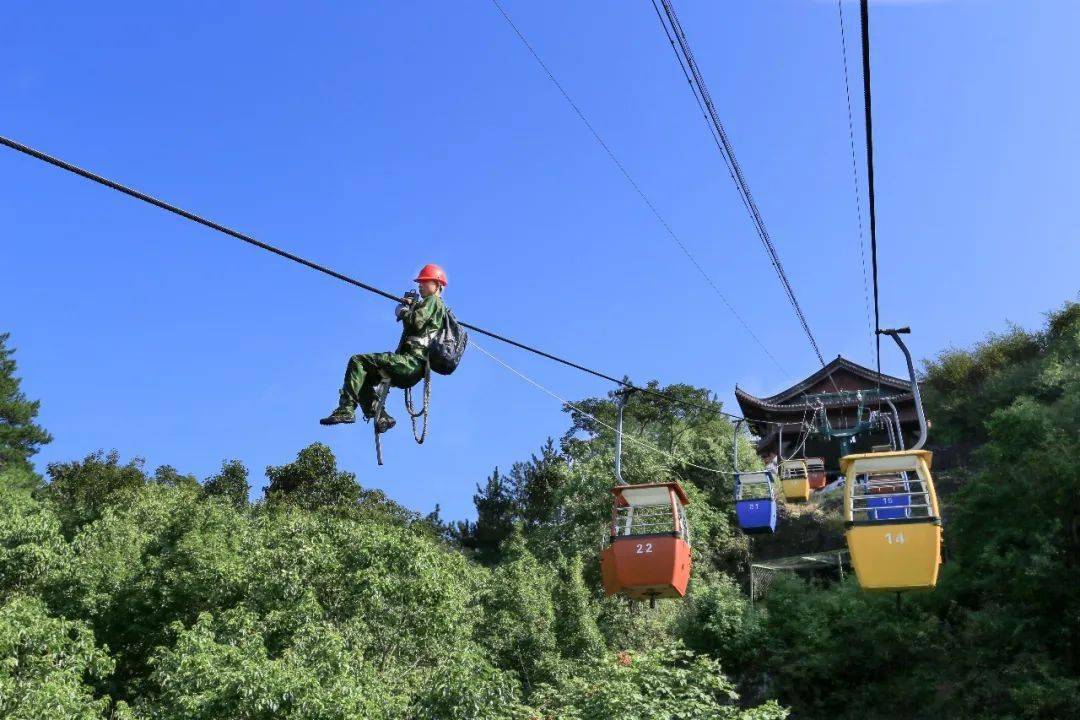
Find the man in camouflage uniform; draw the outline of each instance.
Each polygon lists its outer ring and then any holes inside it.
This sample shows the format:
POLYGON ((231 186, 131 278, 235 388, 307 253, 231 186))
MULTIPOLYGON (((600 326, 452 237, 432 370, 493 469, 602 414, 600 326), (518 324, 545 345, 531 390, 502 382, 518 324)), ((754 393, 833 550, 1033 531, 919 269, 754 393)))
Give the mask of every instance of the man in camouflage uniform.
MULTIPOLYGON (((374 353, 353 355, 348 362, 337 408, 327 417, 320 420, 323 426, 355 422, 355 408, 359 405, 365 419, 370 419, 375 415, 377 402, 376 388, 385 377, 393 387, 410 388, 423 379, 429 344, 445 323, 447 311, 440 294, 447 284, 445 272, 438 265, 427 264, 414 281, 418 283, 419 295, 410 292, 396 308, 395 315, 403 324, 402 335, 396 350, 392 353, 374 353)), ((375 419, 377 432, 386 432, 397 423, 383 408, 379 417, 375 419)))

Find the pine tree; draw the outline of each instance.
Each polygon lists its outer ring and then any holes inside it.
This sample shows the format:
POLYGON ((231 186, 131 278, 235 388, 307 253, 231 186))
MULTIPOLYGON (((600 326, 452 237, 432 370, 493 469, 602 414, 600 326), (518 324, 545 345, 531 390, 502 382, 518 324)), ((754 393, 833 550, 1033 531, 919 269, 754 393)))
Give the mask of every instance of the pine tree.
POLYGON ((20 389, 20 380, 15 374, 17 365, 13 357, 14 349, 7 347, 8 333, 2 333, 0 337, 0 470, 7 469, 30 470, 29 458, 37 452, 40 446, 51 442, 52 438, 43 428, 34 422, 39 410, 39 401, 29 401, 20 389))
POLYGON ((567 481, 567 464, 550 437, 542 449, 539 457, 535 455, 526 463, 516 463, 512 469, 510 476, 516 503, 520 509, 520 515, 528 530, 556 522, 559 509, 559 493, 567 481))
POLYGON ((477 519, 475 523, 466 521, 458 524, 454 533, 459 543, 464 547, 474 550, 479 561, 489 563, 498 562, 502 555, 503 543, 512 534, 517 509, 512 490, 505 478, 496 468, 482 489, 479 485, 473 499, 477 512, 477 519))

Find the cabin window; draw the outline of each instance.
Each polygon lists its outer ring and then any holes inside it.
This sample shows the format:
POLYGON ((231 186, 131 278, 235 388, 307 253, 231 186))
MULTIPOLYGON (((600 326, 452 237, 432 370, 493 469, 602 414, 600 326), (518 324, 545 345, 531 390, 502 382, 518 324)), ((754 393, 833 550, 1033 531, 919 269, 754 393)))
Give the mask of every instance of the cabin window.
POLYGON ((905 471, 883 471, 858 474, 850 494, 852 521, 859 522, 907 519, 927 519, 933 517, 929 491, 926 482, 916 474, 905 471))
POLYGON ((623 506, 616 509, 615 526, 614 536, 626 536, 656 534, 669 534, 674 532, 674 521, 670 502, 662 505, 637 505, 623 506))

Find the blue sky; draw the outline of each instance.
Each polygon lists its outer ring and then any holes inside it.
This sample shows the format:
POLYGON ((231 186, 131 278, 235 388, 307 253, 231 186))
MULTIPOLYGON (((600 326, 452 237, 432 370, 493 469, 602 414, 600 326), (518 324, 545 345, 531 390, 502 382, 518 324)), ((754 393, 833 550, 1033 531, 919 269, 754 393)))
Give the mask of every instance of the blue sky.
MULTIPOLYGON (((500 1, 682 239, 787 371, 772 365, 666 234, 487 0, 457 3, 11 3, 0 31, 0 132, 392 291, 403 291, 421 264, 439 261, 451 276, 447 299, 460 317, 616 375, 708 386, 730 402, 734 385, 768 395, 814 369, 814 357, 796 324, 648 2, 500 1)), ((522 459, 568 425, 558 403, 475 352, 453 377, 434 381, 431 438, 418 448, 401 425, 385 442, 386 467, 376 468, 369 427, 323 429, 314 422, 333 407, 345 360, 351 353, 391 349, 398 333, 390 303, 3 149, 0 153, 0 235, 5 263, 0 329, 12 332, 26 393, 42 401, 41 421, 57 438, 38 455, 38 465, 112 448, 206 478, 228 457, 246 461, 258 486, 266 464, 282 464, 310 442, 326 441, 361 482, 425 513, 438 502, 448 518, 469 516, 474 486, 495 467, 522 459)), ((916 356, 965 345, 1010 322, 1037 328, 1042 313, 1076 295, 1080 250, 1074 216, 1080 148, 1075 137, 1079 67, 1073 41, 1080 5, 1064 1, 873 2, 871 10, 882 324, 911 324, 916 356)), ((680 15, 771 234, 825 354, 871 363, 835 2, 783 0, 731 3, 678 0, 680 15)), ((611 389, 602 381, 481 339, 487 349, 567 398, 597 395, 611 389)), ((856 3, 845 3, 858 146, 862 144, 856 3)), ((884 369, 901 373, 902 359, 889 348, 884 369)))

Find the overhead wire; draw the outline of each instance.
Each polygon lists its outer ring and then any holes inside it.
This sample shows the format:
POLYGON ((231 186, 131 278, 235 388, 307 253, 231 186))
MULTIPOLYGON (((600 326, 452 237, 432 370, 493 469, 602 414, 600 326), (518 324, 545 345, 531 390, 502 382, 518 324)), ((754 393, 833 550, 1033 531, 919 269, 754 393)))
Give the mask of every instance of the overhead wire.
POLYGON ((874 342, 875 334, 871 316, 866 264, 865 242, 859 176, 856 156, 849 76, 848 57, 846 41, 846 31, 843 8, 843 0, 837 0, 837 4, 842 53, 844 86, 845 90, 850 147, 858 225, 858 243, 860 258, 860 268, 862 276, 865 308, 872 356, 874 353, 874 342))
MULTIPOLYGON (((400 302, 403 298, 285 250, 152 196, 1 135, 0 144, 18 152, 56 167, 234 238, 261 249, 392 301, 400 302)), ((741 416, 723 411, 716 407, 674 397, 647 387, 642 387, 505 336, 469 323, 459 321, 460 325, 472 331, 621 386, 658 398, 670 403, 736 419, 741 416)), ((759 420, 764 424, 783 424, 772 421, 759 420)))
POLYGON ((669 41, 674 40, 672 46, 685 74, 689 74, 696 99, 700 98, 699 104, 704 106, 707 121, 732 176, 744 205, 750 214, 753 224, 799 323, 821 365, 826 364, 818 343, 811 329, 784 268, 775 245, 767 229, 734 151, 733 146, 719 117, 704 79, 675 10, 670 0, 661 0, 664 12, 661 16, 656 0, 651 0, 669 41))
POLYGON ((661 225, 669 236, 681 250, 720 299, 725 306, 777 367, 787 375, 787 371, 753 330, 720 289, 716 283, 663 216, 623 163, 600 134, 507 12, 498 0, 491 1, 512 30, 593 137, 661 225))
POLYGON ((546 387, 505 362, 473 341, 472 346, 491 359, 520 378, 558 401, 565 406, 571 408, 585 417, 619 435, 626 441, 667 457, 686 466, 713 473, 732 477, 735 473, 696 464, 668 451, 641 440, 601 420, 578 405, 565 399, 546 387))
POLYGON ((868 208, 870 223, 871 258, 873 285, 874 317, 876 349, 876 365, 878 380, 878 394, 880 398, 881 360, 881 342, 878 263, 877 252, 876 219, 872 118, 869 19, 868 0, 860 0, 864 104, 866 152, 868 187, 868 208))

